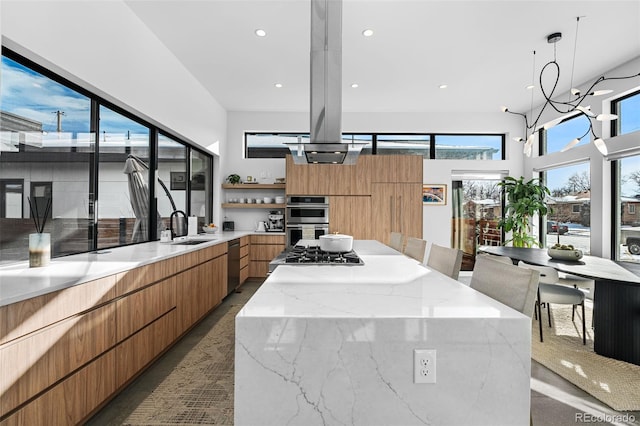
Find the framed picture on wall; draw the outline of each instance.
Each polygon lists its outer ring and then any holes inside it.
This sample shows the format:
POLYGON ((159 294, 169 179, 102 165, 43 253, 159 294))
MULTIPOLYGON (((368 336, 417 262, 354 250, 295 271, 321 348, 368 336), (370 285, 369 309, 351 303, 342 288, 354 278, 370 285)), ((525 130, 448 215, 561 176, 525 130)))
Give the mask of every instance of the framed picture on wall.
POLYGON ((187 184, 186 176, 186 172, 170 172, 170 190, 186 190, 186 182, 187 184))
POLYGON ((422 194, 423 204, 428 205, 446 205, 446 184, 423 184, 422 194))

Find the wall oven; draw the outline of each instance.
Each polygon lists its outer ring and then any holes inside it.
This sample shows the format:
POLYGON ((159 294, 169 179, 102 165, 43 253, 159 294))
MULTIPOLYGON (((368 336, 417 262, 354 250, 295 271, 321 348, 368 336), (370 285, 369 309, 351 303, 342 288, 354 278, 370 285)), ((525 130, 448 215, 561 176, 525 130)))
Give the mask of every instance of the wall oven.
POLYGON ((329 233, 329 199, 325 196, 290 196, 287 198, 286 213, 286 231, 287 247, 292 247, 301 239, 317 239, 322 235, 329 233))
POLYGON ((286 231, 287 247, 294 247, 298 241, 302 239, 317 239, 321 236, 329 233, 329 224, 316 224, 294 225, 286 224, 286 231))
POLYGON ((286 224, 312 224, 316 223, 329 224, 329 208, 328 197, 322 196, 290 196, 287 198, 286 213, 286 224))

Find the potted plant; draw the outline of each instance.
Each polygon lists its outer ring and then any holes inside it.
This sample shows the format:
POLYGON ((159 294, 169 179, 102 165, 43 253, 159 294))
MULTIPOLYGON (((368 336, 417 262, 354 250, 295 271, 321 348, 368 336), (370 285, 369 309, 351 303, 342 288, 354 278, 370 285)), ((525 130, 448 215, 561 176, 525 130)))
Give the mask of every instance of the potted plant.
POLYGON ((498 227, 502 228, 506 232, 511 232, 512 236, 511 239, 505 241, 504 244, 511 242, 513 247, 532 247, 533 245, 542 246, 537 237, 530 234, 531 230, 530 220, 536 214, 542 216, 547 214, 546 197, 550 195, 549 189, 545 186, 536 178, 529 180, 525 182, 523 176, 518 179, 508 176, 499 185, 504 189, 506 197, 506 209, 504 218, 499 221, 498 227))
POLYGON ((236 184, 240 183, 241 179, 239 175, 237 174, 231 174, 227 177, 227 181, 231 184, 236 184))

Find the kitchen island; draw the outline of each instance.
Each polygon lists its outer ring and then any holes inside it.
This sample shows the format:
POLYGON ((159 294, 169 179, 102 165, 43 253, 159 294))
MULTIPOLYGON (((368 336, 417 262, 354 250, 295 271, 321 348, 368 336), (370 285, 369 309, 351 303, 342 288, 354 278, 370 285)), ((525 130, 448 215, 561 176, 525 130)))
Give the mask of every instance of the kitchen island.
POLYGON ((235 378, 235 425, 283 424, 442 425, 513 425, 529 423, 531 319, 377 242, 354 240, 354 249, 365 263, 358 266, 330 265, 279 265, 236 317, 235 378), (414 349, 436 350, 436 383, 414 383, 414 349))

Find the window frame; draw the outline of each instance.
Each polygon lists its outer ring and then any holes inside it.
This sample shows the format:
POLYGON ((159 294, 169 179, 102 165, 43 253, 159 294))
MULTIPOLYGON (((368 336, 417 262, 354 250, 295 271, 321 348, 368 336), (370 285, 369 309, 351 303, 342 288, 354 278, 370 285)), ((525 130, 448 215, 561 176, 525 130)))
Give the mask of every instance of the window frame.
MULTIPOLYGON (((379 154, 377 144, 379 136, 424 136, 429 138, 429 158, 423 157, 430 160, 456 160, 450 159, 436 158, 437 137, 440 136, 497 136, 501 138, 500 154, 500 158, 492 161, 497 161, 506 160, 506 134, 502 133, 438 133, 428 132, 424 133, 418 132, 343 132, 342 135, 371 135, 372 150, 371 155, 388 155, 386 154, 379 154)), ((267 158, 272 159, 283 158, 285 157, 263 156, 249 156, 248 136, 261 135, 271 135, 304 136, 309 137, 309 134, 304 132, 291 132, 287 131, 281 132, 273 132, 265 131, 261 132, 251 131, 245 131, 243 137, 243 150, 245 159, 263 159, 267 158)), ((466 160, 458 159, 461 162, 466 160)), ((286 150, 285 155, 289 152, 286 150)))
POLYGON ((611 137, 619 136, 626 133, 619 133, 619 125, 621 122, 622 117, 620 115, 620 103, 627 99, 637 96, 640 96, 640 89, 637 90, 632 92, 618 98, 614 99, 610 101, 610 108, 612 114, 618 115, 618 118, 610 121, 610 133, 611 137))
MULTIPOLYGON (((209 158, 212 166, 209 175, 210 182, 213 184, 214 173, 213 169, 214 161, 213 155, 198 147, 181 137, 177 136, 174 132, 160 124, 152 123, 120 106, 113 103, 97 94, 3 45, 0 48, 0 55, 9 59, 87 98, 90 103, 89 126, 89 132, 99 136, 100 128, 99 108, 103 106, 149 129, 149 182, 155 182, 156 174, 158 147, 158 134, 161 133, 185 146, 187 151, 187 159, 191 158, 191 151, 195 150, 209 158)), ((99 198, 98 185, 100 177, 98 171, 100 159, 100 137, 95 137, 94 152, 88 153, 89 185, 87 189, 89 196, 88 214, 91 228, 87 240, 87 250, 68 253, 63 255, 84 253, 98 250, 98 217, 95 211, 95 203, 99 198)), ((160 239, 156 232, 157 220, 156 215, 149 214, 149 234, 146 241, 136 243, 120 244, 108 247, 100 245, 100 249, 118 247, 154 241, 160 239)), ((150 211, 154 211, 157 207, 155 189, 155 185, 149 185, 150 211)), ((207 197, 211 197, 208 210, 204 213, 212 219, 213 207, 213 194, 207 194, 207 197)), ((187 182, 187 194, 190 195, 191 182, 187 182)), ((190 204, 186 204, 187 210, 190 210, 190 204)), ((191 211, 186 211, 187 215, 191 215, 191 211)), ((190 166, 189 160, 186 165, 190 166)))
MULTIPOLYGON (((539 143, 538 146, 538 152, 539 156, 552 155, 561 152, 560 150, 551 152, 547 152, 548 131, 561 125, 569 121, 580 118, 584 115, 578 112, 577 114, 567 117, 554 126, 549 129, 540 128, 538 136, 539 143)), ((590 133, 586 133, 583 137, 588 137, 590 133)), ((569 139, 566 143, 570 142, 569 139)))

